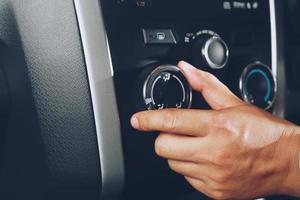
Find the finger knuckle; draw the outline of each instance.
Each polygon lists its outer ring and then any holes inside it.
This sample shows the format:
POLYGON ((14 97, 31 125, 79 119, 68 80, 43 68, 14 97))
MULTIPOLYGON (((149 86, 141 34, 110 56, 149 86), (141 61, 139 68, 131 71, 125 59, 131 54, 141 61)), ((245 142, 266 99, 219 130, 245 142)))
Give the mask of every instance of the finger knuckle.
POLYGON ((232 157, 232 155, 228 152, 224 150, 223 151, 219 151, 214 157, 213 159, 213 163, 217 165, 218 166, 225 167, 229 164, 230 164, 232 157))
POLYGON ((194 162, 199 163, 203 162, 205 160, 201 154, 197 151, 193 151, 195 152, 191 152, 191 155, 190 153, 189 158, 191 158, 194 162))
POLYGON ((215 117, 215 121, 214 125, 218 132, 221 133, 225 134, 227 136, 231 136, 235 129, 235 125, 232 119, 227 113, 226 111, 221 111, 217 113, 215 117))
POLYGON ((155 141, 155 152, 157 155, 162 156, 163 154, 162 148, 163 144, 163 136, 161 135, 159 135, 155 141))
POLYGON ((227 120, 227 117, 223 111, 219 111, 221 112, 215 112, 214 120, 216 123, 216 125, 221 124, 227 120))
POLYGON ((222 171, 223 172, 215 173, 212 178, 215 183, 217 183, 217 186, 219 186, 215 189, 219 188, 220 184, 222 186, 227 182, 229 178, 226 173, 225 173, 222 171))
POLYGON ((164 118, 162 122, 163 126, 163 129, 169 131, 175 131, 178 127, 178 117, 175 112, 174 110, 169 110, 171 111, 168 111, 164 118))
POLYGON ((214 82, 218 81, 217 77, 212 74, 208 72, 204 72, 205 77, 206 75, 207 80, 212 81, 210 82, 214 82))
POLYGON ((170 169, 174 171, 178 170, 177 169, 177 166, 175 161, 171 160, 168 160, 168 164, 170 169))

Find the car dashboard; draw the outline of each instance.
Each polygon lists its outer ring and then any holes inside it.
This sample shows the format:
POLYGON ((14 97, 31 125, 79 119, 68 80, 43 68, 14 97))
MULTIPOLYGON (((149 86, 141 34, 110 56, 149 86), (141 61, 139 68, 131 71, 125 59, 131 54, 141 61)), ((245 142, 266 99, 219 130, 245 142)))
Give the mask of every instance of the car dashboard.
MULTIPOLYGON (((52 199, 151 200, 156 199, 189 200, 210 199, 194 189, 179 175, 170 170, 166 161, 156 156, 153 146, 158 133, 142 134, 130 126, 130 116, 139 111, 174 108, 210 109, 201 94, 192 90, 184 76, 176 66, 179 61, 185 60, 199 69, 212 73, 241 99, 281 118, 300 124, 300 90, 299 72, 300 30, 298 25, 300 2, 296 0, 250 0, 246 1, 220 0, 191 0, 185 1, 169 0, 36 0, 3 0, 0 4, 0 169, 0 199, 15 199, 42 200, 52 199)), ((296 199, 291 197, 279 196, 264 197, 266 199, 296 199)))

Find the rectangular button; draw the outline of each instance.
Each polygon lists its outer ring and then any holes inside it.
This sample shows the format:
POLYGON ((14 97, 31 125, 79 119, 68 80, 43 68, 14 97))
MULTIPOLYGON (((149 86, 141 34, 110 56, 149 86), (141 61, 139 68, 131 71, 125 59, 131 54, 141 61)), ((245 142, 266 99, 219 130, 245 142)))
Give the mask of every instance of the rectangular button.
POLYGON ((171 29, 143 29, 143 35, 145 44, 176 44, 177 42, 171 29))

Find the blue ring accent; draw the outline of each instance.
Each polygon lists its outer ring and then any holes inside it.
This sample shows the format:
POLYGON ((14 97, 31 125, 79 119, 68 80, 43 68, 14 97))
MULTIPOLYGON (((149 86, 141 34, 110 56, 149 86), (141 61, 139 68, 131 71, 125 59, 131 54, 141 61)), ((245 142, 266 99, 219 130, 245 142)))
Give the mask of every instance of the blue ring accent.
POLYGON ((251 71, 246 78, 245 85, 247 93, 248 93, 247 88, 249 87, 247 87, 249 79, 249 78, 255 74, 259 74, 263 76, 267 82, 267 93, 264 98, 265 102, 268 102, 269 98, 270 100, 271 92, 271 83, 269 78, 267 74, 263 70, 259 69, 255 69, 251 71))

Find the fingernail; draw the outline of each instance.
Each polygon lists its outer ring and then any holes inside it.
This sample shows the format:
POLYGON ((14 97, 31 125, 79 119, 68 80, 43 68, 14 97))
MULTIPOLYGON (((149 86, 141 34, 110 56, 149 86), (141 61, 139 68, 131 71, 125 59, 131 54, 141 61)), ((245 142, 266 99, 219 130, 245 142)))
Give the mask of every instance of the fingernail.
POLYGON ((136 116, 133 116, 131 119, 131 124, 133 128, 138 129, 139 129, 139 122, 136 116))

